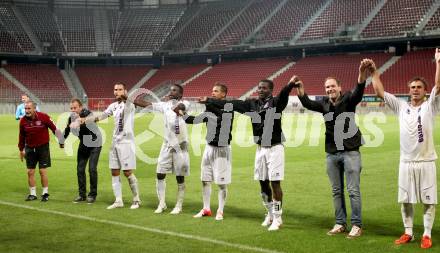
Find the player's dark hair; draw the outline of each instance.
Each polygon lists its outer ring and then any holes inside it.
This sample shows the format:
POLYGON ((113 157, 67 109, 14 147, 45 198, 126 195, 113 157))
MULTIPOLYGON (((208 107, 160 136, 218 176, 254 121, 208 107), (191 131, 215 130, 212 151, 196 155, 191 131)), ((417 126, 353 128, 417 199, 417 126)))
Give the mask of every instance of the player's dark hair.
POLYGON ((274 86, 274 85, 273 81, 266 79, 262 79, 264 80, 260 80, 260 84, 261 82, 266 83, 268 84, 270 90, 273 90, 274 86))
POLYGON ((183 95, 184 90, 182 85, 178 84, 174 84, 171 86, 174 86, 178 88, 179 90, 180 95, 183 95))
POLYGON ((124 83, 120 82, 117 82, 113 85, 117 86, 115 85, 122 85, 125 90, 126 90, 126 85, 124 83))

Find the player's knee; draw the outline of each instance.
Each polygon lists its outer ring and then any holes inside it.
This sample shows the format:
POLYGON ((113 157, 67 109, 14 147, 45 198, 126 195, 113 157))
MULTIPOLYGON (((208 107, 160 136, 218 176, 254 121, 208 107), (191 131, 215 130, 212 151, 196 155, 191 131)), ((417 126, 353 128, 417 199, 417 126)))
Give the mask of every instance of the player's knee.
POLYGON ((28 176, 34 176, 35 174, 35 170, 33 169, 29 169, 27 172, 28 176))
POLYGON ((126 170, 125 172, 124 170, 124 174, 127 178, 128 177, 132 174, 132 171, 130 170, 126 170))

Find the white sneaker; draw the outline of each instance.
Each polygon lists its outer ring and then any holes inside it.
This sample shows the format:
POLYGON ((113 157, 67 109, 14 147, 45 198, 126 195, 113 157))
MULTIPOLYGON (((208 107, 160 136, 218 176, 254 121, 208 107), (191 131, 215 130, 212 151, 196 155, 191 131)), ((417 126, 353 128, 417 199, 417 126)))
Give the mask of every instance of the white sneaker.
POLYGON ((210 209, 203 209, 195 215, 194 214, 193 218, 200 218, 206 216, 212 216, 212 213, 210 209))
POLYGON ((140 201, 133 201, 132 205, 131 205, 130 209, 138 209, 140 206, 140 201))
POLYGON ((339 224, 335 224, 333 228, 327 232, 327 236, 328 235, 332 236, 337 234, 344 233, 346 230, 346 226, 344 225, 339 224))
POLYGON ((107 207, 108 210, 118 208, 122 208, 124 206, 123 202, 115 201, 113 204, 107 207))
POLYGON ((267 213, 265 218, 262 224, 261 225, 261 226, 266 227, 272 224, 273 220, 272 214, 271 216, 269 213, 267 213))
POLYGON ((174 207, 172 211, 171 210, 170 214, 176 215, 182 212, 182 208, 180 207, 176 207, 178 206, 174 207))
POLYGON ((282 220, 281 217, 277 217, 279 218, 274 218, 272 223, 268 229, 268 231, 275 231, 280 229, 278 228, 280 228, 282 224, 282 220))
POLYGON ((218 221, 220 221, 224 219, 223 214, 223 212, 217 211, 215 219, 218 221))
POLYGON ((351 230, 349 234, 347 236, 348 239, 352 239, 358 237, 360 237, 362 233, 362 229, 359 227, 355 225, 353 225, 351 230))
POLYGON ((167 206, 165 205, 161 205, 159 204, 157 208, 154 212, 154 213, 158 214, 163 213, 163 211, 167 209, 167 206))

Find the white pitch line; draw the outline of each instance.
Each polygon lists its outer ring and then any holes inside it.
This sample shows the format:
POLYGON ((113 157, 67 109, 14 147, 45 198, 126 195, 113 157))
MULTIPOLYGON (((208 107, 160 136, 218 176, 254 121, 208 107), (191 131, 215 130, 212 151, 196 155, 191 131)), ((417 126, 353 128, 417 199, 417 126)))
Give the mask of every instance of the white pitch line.
POLYGON ((73 218, 89 221, 105 224, 113 225, 118 226, 140 230, 147 231, 153 233, 160 234, 198 241, 207 242, 237 249, 251 251, 255 252, 272 253, 283 253, 283 252, 262 248, 245 245, 241 244, 237 244, 219 240, 193 235, 186 234, 163 230, 130 224, 122 223, 120 222, 101 219, 80 215, 51 210, 43 209, 38 208, 25 205, 7 202, 0 200, 0 204, 2 205, 20 208, 38 211, 40 212, 58 215, 73 218))

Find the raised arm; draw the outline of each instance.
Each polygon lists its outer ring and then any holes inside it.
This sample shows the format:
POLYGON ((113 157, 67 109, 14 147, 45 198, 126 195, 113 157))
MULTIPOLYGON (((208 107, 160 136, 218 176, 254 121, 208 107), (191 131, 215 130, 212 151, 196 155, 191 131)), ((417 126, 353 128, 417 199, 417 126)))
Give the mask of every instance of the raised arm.
POLYGON ((359 73, 358 77, 357 84, 352 91, 350 98, 350 102, 352 105, 356 105, 360 102, 362 101, 362 97, 363 97, 366 84, 366 80, 370 75, 370 71, 372 64, 373 66, 373 61, 370 59, 363 59, 360 64, 359 69, 359 73))
POLYGON ((436 94, 437 96, 440 92, 440 49, 438 48, 436 48, 435 53, 435 59, 436 69, 435 80, 435 84, 434 89, 436 89, 436 94))
POLYGON ((250 112, 251 110, 249 101, 237 100, 221 100, 204 97, 200 97, 202 98, 199 98, 199 103, 205 104, 208 106, 214 106, 215 108, 222 109, 224 108, 225 104, 229 103, 233 105, 233 109, 232 110, 236 112, 243 113, 250 112))
POLYGON ((299 99, 302 105, 307 109, 314 111, 323 113, 323 105, 320 103, 316 101, 312 101, 305 92, 303 83, 298 76, 294 75, 291 79, 290 82, 292 82, 296 84, 295 86, 297 93, 299 99))
POLYGON ((375 65, 373 61, 370 67, 370 71, 372 74, 372 83, 374 90, 376 94, 379 98, 384 99, 384 88, 382 83, 380 79, 380 74, 375 65))
POLYGON ((292 78, 287 85, 283 87, 283 88, 279 93, 277 97, 278 97, 278 101, 276 106, 277 110, 277 112, 280 112, 284 110, 288 103, 289 97, 289 95, 291 91, 295 86, 295 82, 292 82, 292 78))

